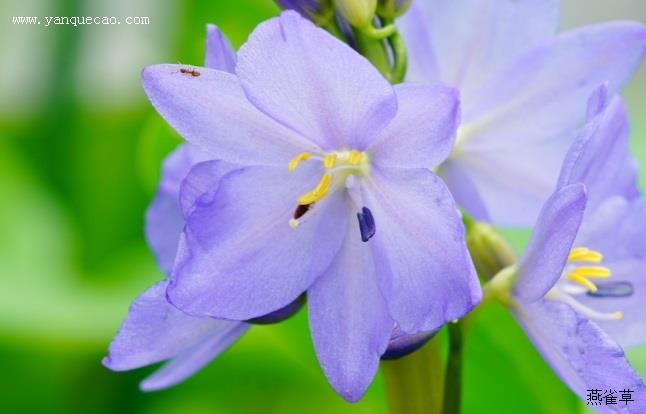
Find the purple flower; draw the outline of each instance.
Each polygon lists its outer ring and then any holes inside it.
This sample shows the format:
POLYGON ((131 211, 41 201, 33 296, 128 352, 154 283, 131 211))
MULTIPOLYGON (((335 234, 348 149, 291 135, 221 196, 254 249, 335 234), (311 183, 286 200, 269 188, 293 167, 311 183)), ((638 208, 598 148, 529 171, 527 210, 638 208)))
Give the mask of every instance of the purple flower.
POLYGON ((646 259, 643 249, 646 230, 646 201, 634 198, 637 193, 635 167, 627 152, 628 134, 626 111, 620 96, 608 100, 607 87, 600 87, 591 98, 588 112, 589 120, 568 153, 562 169, 557 190, 547 201, 540 214, 525 255, 519 263, 511 298, 512 310, 532 341, 550 365, 573 390, 584 399, 588 389, 629 389, 635 392, 635 402, 608 412, 646 413, 646 390, 639 376, 630 366, 619 344, 629 346, 646 342, 646 325, 643 318, 643 303, 646 296, 646 278, 643 273, 646 259))
POLYGON ((327 9, 331 10, 331 0, 275 0, 279 7, 286 10, 293 10, 297 12, 303 17, 312 19, 315 16, 319 15, 327 9))
MULTIPOLYGON (((166 296, 167 281, 161 281, 150 287, 134 301, 117 335, 111 344, 108 355, 103 361, 105 366, 116 371, 130 370, 165 360, 170 360, 163 367, 147 378, 140 385, 143 390, 150 391, 168 387, 185 379, 208 363, 242 335, 250 326, 246 323, 188 316, 168 303, 166 296)), ((172 268, 181 232, 184 225, 184 212, 193 202, 198 189, 183 187, 180 195, 180 186, 183 180, 193 168, 200 169, 200 163, 208 159, 207 155, 194 146, 185 143, 171 153, 164 162, 161 179, 157 193, 146 214, 146 237, 162 270, 168 274, 172 268)), ((235 56, 227 41, 215 26, 207 25, 207 33, 205 66, 230 71, 235 67, 235 56)))
POLYGON ((156 109, 185 139, 213 158, 194 167, 182 183, 180 193, 195 194, 185 206, 186 221, 167 294, 173 304, 187 313, 231 320, 249 320, 283 308, 307 291, 310 326, 318 359, 332 386, 349 401, 357 400, 371 381, 395 327, 408 334, 437 330, 444 322, 461 317, 480 300, 481 291, 465 245, 463 226, 454 202, 443 182, 426 167, 440 164, 450 152, 458 119, 458 99, 455 90, 441 85, 424 86, 404 84, 391 87, 367 60, 299 15, 289 11, 258 26, 237 55, 236 74, 199 68, 200 77, 181 72, 176 65, 156 65, 143 70, 143 87, 156 109))
POLYGON ((453 0, 418 0, 398 22, 409 50, 408 81, 441 81, 457 87, 461 92, 462 120, 452 155, 438 170, 457 200, 473 217, 503 225, 532 225, 541 206, 556 184, 559 168, 585 114, 585 101, 595 87, 607 81, 612 92, 618 91, 639 65, 646 48, 646 26, 635 22, 615 22, 598 24, 554 35, 558 20, 559 1, 555 0, 453 0))

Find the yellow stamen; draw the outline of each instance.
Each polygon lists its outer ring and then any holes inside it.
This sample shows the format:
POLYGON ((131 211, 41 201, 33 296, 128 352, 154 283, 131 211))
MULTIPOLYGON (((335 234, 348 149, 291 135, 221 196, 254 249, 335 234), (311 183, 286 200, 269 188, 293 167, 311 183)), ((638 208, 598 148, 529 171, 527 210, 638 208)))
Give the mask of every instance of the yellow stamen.
POLYGON ((619 320, 623 318, 623 313, 620 311, 616 311, 612 314, 614 319, 619 320))
POLYGON ((327 193, 330 183, 331 179, 331 175, 327 172, 323 174, 323 175, 320 181, 314 189, 302 195, 298 199, 298 204, 303 205, 308 205, 313 203, 324 197, 327 193))
POLYGON ((572 249, 568 257, 568 261, 583 261, 587 262, 600 263, 604 256, 600 253, 589 249, 584 247, 579 247, 572 249))
POLYGON ((575 273, 570 273, 568 276, 569 280, 570 280, 583 286, 592 292, 596 292, 598 289, 596 285, 583 276, 580 275, 575 273))
POLYGON ((350 153, 348 162, 351 164, 356 165, 360 163, 363 157, 362 153, 356 150, 351 150, 350 153))
POLYGON ((583 277, 594 278, 606 278, 610 277, 611 273, 610 269, 602 266, 582 266, 576 268, 572 270, 571 274, 576 274, 583 277))
POLYGON ((293 218, 289 220, 289 224, 291 228, 295 229, 300 223, 298 223, 300 222, 296 219, 293 218))
POLYGON ((333 167, 335 163, 337 158, 337 154, 335 153, 330 153, 324 157, 323 163, 325 167, 329 169, 333 167))
POLYGON ((311 157, 311 153, 304 152, 297 155, 293 158, 290 161, 288 165, 288 170, 290 171, 294 171, 297 167, 300 162, 308 159, 311 157))

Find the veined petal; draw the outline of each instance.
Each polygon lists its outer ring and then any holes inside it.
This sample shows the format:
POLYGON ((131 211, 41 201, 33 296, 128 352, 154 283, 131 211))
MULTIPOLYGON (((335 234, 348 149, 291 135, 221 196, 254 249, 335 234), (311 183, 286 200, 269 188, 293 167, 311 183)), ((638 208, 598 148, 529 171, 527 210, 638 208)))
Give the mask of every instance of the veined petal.
POLYGON ((228 329, 221 332, 217 332, 200 342, 185 350, 174 357, 151 375, 146 378, 141 382, 140 387, 143 391, 153 391, 158 390, 172 386, 188 378, 218 356, 242 335, 249 328, 248 324, 241 322, 226 322, 230 325, 228 329))
POLYGON ((594 323, 579 315, 568 306, 560 303, 541 300, 534 303, 525 305, 517 310, 516 317, 533 343, 551 367, 572 390, 585 401, 589 389, 612 390, 618 391, 625 389, 632 390, 633 402, 603 407, 601 412, 624 413, 636 414, 646 412, 646 390, 640 377, 630 365, 621 348, 602 330, 594 323))
MULTIPOLYGON (((167 302, 166 295, 167 281, 161 281, 150 287, 134 301, 117 335, 110 346, 108 354, 103 361, 104 366, 116 371, 130 370, 182 355, 183 359, 198 357, 190 350, 197 350, 206 343, 216 347, 226 347, 245 330, 241 326, 245 323, 218 320, 206 317, 191 317, 180 311, 167 302), (233 337, 234 331, 238 335, 233 337)), ((192 369, 183 371, 189 375, 208 361, 200 358, 203 362, 200 366, 192 365, 192 369)), ((213 352, 212 357, 217 355, 213 352)))
POLYGON ((407 67, 405 80, 408 82, 431 83, 441 82, 436 53, 434 49, 430 31, 432 30, 427 23, 425 14, 423 8, 418 1, 412 3, 408 11, 401 17, 397 21, 397 25, 404 40, 407 48, 408 54, 407 67))
POLYGON ((515 127, 531 131, 538 127, 534 134, 553 135, 578 126, 583 119, 586 109, 584 104, 595 88, 607 81, 610 93, 616 93, 631 76, 642 61, 646 48, 646 26, 636 22, 607 22, 568 31, 522 54, 499 72, 478 94, 475 100, 467 101, 464 95, 463 115, 465 123, 480 125, 485 132, 491 132, 491 138, 487 135, 478 139, 496 139, 494 135, 503 135, 495 132, 501 125, 505 126, 504 133, 515 127))
MULTIPOLYGON (((409 60, 412 68, 432 69, 429 56, 434 55, 439 71, 439 77, 433 77, 432 70, 419 80, 442 81, 459 88, 464 98, 470 100, 474 98, 483 82, 521 52, 536 45, 554 33, 558 22, 559 1, 555 0, 525 0, 519 1, 497 0, 432 0, 430 1, 419 1, 400 19, 399 24, 402 28, 407 44, 412 43, 409 60), (418 28, 421 20, 426 27, 427 35, 423 38, 423 31, 418 28), (427 42, 430 47, 423 47, 422 42, 427 42)), ((420 71, 414 70, 412 74, 417 75, 420 71)))
MULTIPOLYGON (((581 131, 565 159, 559 180, 559 186, 579 182, 586 185, 588 197, 588 211, 593 212, 598 205, 604 200, 615 195, 623 196, 628 199, 634 199, 639 196, 637 181, 637 170, 635 162, 629 153, 628 145, 629 131, 627 112, 622 98, 616 95, 603 110, 591 119, 581 131)), ((590 105, 596 105, 598 100, 594 94, 590 105)), ((595 111, 589 109, 588 114, 595 111)))
POLYGON ((632 288, 632 294, 626 296, 604 297, 585 295, 577 296, 577 300, 587 306, 601 312, 611 312, 622 311, 623 317, 619 320, 597 322, 614 340, 624 347, 631 347, 646 343, 646 322, 643 317, 644 303, 646 299, 646 257, 643 249, 646 244, 646 200, 628 201, 620 197, 613 197, 602 203, 593 214, 587 216, 582 225, 577 240, 577 245, 585 246, 604 253, 604 265, 612 270, 612 280, 608 283, 629 283, 632 288))
MULTIPOLYGON (((458 167, 467 170, 488 210, 489 217, 482 217, 500 225, 529 225, 534 221, 542 203, 556 185, 561 164, 586 114, 585 102, 592 91, 607 80, 610 93, 615 93, 626 82, 642 59, 646 42, 646 30, 640 23, 616 22, 592 26, 567 32, 517 58, 481 91, 475 99, 469 100, 463 91, 462 122, 452 160, 458 167)), ((467 211, 471 212, 471 205, 464 204, 467 211)), ((447 177, 447 181, 452 190, 454 185, 447 177)), ((470 200, 458 200, 459 204, 470 200)))
POLYGON ((394 324, 388 313, 384 299, 379 289, 372 254, 369 247, 361 241, 360 234, 354 226, 347 226, 344 244, 330 267, 308 291, 308 311, 312 338, 318 359, 330 383, 338 393, 351 402, 357 401, 363 394, 375 375, 379 365, 380 356, 385 352, 394 324))
POLYGON ((165 158, 163 165, 161 177, 156 194, 146 213, 145 224, 146 239, 152 250, 162 271, 168 274, 172 268, 176 253, 179 238, 184 224, 184 220, 179 200, 180 184, 191 168, 196 164, 206 159, 206 155, 190 145, 181 145, 165 158))
POLYGON ((218 27, 212 24, 207 24, 206 50, 204 66, 208 68, 234 73, 236 64, 236 56, 234 51, 225 35, 220 31, 218 27))
POLYGON ((392 87, 367 60, 348 46, 292 11, 285 11, 279 17, 271 19, 259 25, 239 51, 236 71, 249 98, 256 106, 276 120, 309 138, 324 150, 333 150, 344 146, 362 151, 394 116, 397 109, 397 101, 392 87))
POLYGON ((412 84, 397 84, 395 88, 398 101, 398 110, 396 116, 367 149, 375 163, 385 167, 426 168, 433 167, 439 164, 447 158, 452 150, 456 131, 459 120, 459 103, 458 90, 439 84, 431 86, 412 84))
MULTIPOLYGON (((205 194, 215 192, 221 179, 231 172, 242 167, 239 165, 233 164, 222 161, 212 160, 200 162, 192 166, 190 170, 186 172, 180 186, 179 195, 179 201, 184 219, 187 219, 191 214, 194 208, 196 201, 205 194)), ((183 224, 177 236, 178 240, 180 235, 183 224)))
POLYGON ((551 289, 560 277, 567 261, 568 256, 578 232, 586 206, 586 196, 584 184, 573 184, 557 190, 546 202, 540 214, 531 238, 524 255, 520 261, 518 274, 513 291, 514 296, 522 301, 531 302, 543 298, 547 292, 551 289))
POLYGON ((198 68, 199 76, 181 73, 183 66, 163 64, 145 68, 142 75, 142 83, 145 91, 153 105, 166 121, 185 139, 199 148, 213 159, 219 159, 234 163, 258 165, 276 165, 285 166, 291 157, 301 152, 316 150, 316 146, 289 129, 279 124, 255 108, 246 98, 235 76, 225 72, 204 68, 198 68))
POLYGON ((481 298, 480 286, 465 244, 463 224, 454 202, 448 190, 440 179, 427 169, 392 169, 374 168, 371 173, 372 180, 365 186, 364 193, 365 202, 373 214, 377 229, 376 233, 369 243, 372 248, 382 292, 387 302, 390 314, 404 332, 413 334, 418 332, 435 330, 447 321, 460 318, 474 307, 481 298))
POLYGON ((328 266, 341 245, 346 224, 345 204, 341 192, 332 193, 316 203, 298 228, 290 228, 289 221, 293 216, 298 196, 314 187, 320 176, 320 164, 304 163, 295 171, 289 172, 284 165, 278 168, 265 166, 243 167, 226 175, 213 190, 201 196, 195 203, 182 237, 168 292, 170 301, 188 314, 205 315, 227 319, 246 320, 265 315, 289 304, 310 287, 312 283, 328 266))

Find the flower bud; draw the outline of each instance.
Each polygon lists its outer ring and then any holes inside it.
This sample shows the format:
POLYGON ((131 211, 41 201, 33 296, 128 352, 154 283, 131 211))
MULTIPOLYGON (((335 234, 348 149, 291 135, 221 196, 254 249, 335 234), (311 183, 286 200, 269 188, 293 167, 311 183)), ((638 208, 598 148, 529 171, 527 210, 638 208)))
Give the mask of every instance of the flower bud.
POLYGON ((388 18, 393 18, 398 17, 405 13, 408 9, 412 2, 412 0, 379 0, 377 12, 380 16, 388 18))
POLYGON ((304 17, 309 19, 318 24, 322 23, 332 16, 331 0, 275 0, 279 7, 286 10, 294 10, 304 17))
POLYGON ((361 28, 370 25, 375 14, 377 6, 377 0, 334 0, 334 3, 338 12, 353 26, 361 28))
POLYGON ((516 254, 510 245, 494 227, 484 222, 473 222, 467 225, 467 234, 466 239, 468 248, 479 276, 485 280, 489 280, 500 271, 516 262, 516 254))
POLYGON ((246 322, 260 325, 272 324, 280 322, 286 320, 292 316, 302 308, 306 301, 306 296, 304 293, 291 303, 280 309, 263 316, 256 318, 251 319, 246 322))

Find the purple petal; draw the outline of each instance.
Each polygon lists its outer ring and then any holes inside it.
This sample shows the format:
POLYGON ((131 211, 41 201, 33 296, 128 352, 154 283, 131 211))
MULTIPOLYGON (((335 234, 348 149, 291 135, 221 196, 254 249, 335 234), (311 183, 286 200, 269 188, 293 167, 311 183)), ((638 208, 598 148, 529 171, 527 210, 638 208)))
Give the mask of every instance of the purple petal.
POLYGON ((194 165, 185 175, 181 183, 179 193, 179 200, 184 218, 188 218, 191 214, 198 199, 205 194, 216 191, 216 190, 221 179, 231 172, 240 168, 241 166, 221 161, 210 160, 198 163, 194 165))
MULTIPOLYGON (((453 159, 459 167, 468 170, 491 216, 486 218, 500 225, 529 225, 535 218, 543 201, 547 198, 556 184, 561 163, 575 136, 575 132, 584 119, 586 111, 584 103, 595 88, 607 80, 611 93, 616 92, 627 80, 641 61, 646 43, 646 30, 641 24, 621 22, 597 25, 568 32, 543 45, 528 52, 514 61, 493 80, 472 101, 462 92, 462 127, 459 132, 457 146, 453 159)), ((463 205, 469 212, 471 206, 463 205)))
POLYGON ((519 264, 518 274, 513 291, 515 297, 523 301, 531 302, 543 298, 561 276, 578 231, 586 207, 586 194, 584 184, 573 184, 557 190, 546 202, 539 216, 531 238, 524 255, 519 264))
POLYGON ((441 81, 436 54, 433 45, 433 40, 430 33, 431 29, 427 24, 423 6, 418 2, 413 2, 409 9, 401 18, 397 20, 397 24, 406 46, 408 54, 406 77, 406 82, 435 83, 441 81))
POLYGON ((234 73, 236 64, 236 55, 228 40, 219 29, 218 27, 212 24, 207 24, 206 50, 204 66, 208 68, 234 73))
POLYGON ((638 414, 646 412, 646 390, 640 377, 630 365, 621 348, 594 323, 577 314, 565 304, 541 300, 524 306, 517 311, 516 316, 530 339, 551 367, 572 390, 585 401, 589 389, 615 390, 619 393, 623 389, 632 390, 633 402, 604 407, 601 412, 626 413, 638 414))
POLYGON ((594 90, 588 100, 588 104, 586 114, 586 121, 590 121, 605 110, 610 100, 610 94, 607 82, 604 83, 594 90))
POLYGON ((415 334, 407 334, 396 327, 393 332, 386 351, 382 356, 382 359, 387 360, 397 359, 406 356, 422 347, 425 344, 434 336, 437 331, 425 331, 415 334))
POLYGON ((216 333, 175 356, 158 370, 141 382, 140 387, 143 391, 154 391, 172 386, 188 378, 218 356, 242 335, 250 327, 246 323, 238 322, 227 322, 231 326, 225 331, 216 333))
MULTIPOLYGON (((588 197, 588 211, 593 211, 603 200, 616 195, 622 196, 628 199, 633 199, 639 196, 636 164, 630 155, 628 147, 629 131, 627 111, 622 98, 616 95, 599 114, 591 119, 587 125, 583 128, 567 155, 559 179, 559 186, 579 182, 586 185, 588 197)), ((596 93, 590 106, 599 105, 596 93)))
POLYGON ((315 150, 317 148, 297 134, 277 123, 259 111, 248 102, 235 76, 225 72, 202 68, 198 68, 200 75, 196 76, 179 72, 184 66, 176 65, 157 65, 144 68, 142 82, 146 93, 157 110, 174 129, 185 139, 199 148, 213 159, 220 159, 234 163, 262 165, 278 165, 285 166, 293 156, 303 151, 315 150))
MULTIPOLYGON (((429 68, 430 56, 434 55, 439 69, 439 77, 434 77, 433 71, 423 75, 419 80, 432 81, 440 80, 460 89, 464 98, 470 100, 477 95, 479 87, 492 75, 513 58, 528 48, 536 45, 553 34, 557 26, 559 2, 555 0, 529 0, 519 1, 497 0, 488 1, 472 0, 457 0, 453 1, 439 1, 417 2, 404 16, 400 21, 406 42, 413 45, 409 55, 412 68, 429 68), (418 27, 420 22, 424 23, 427 33, 425 37, 418 27), (421 48, 417 46, 421 42, 425 42, 428 46, 421 48)), ((414 76, 420 72, 413 71, 414 76)))
POLYGON ((128 370, 141 367, 181 355, 185 358, 189 358, 189 349, 198 349, 207 342, 212 345, 225 347, 232 342, 234 331, 239 336, 242 332, 244 323, 225 321, 202 317, 202 318, 188 316, 169 304, 166 299, 167 280, 155 284, 145 291, 133 302, 119 331, 110 346, 108 354, 103 361, 104 365, 112 370, 119 371, 128 370))
POLYGON ((366 206, 372 210, 377 228, 376 235, 368 242, 372 246, 382 292, 387 301, 390 314, 405 333, 436 330, 444 323, 461 317, 475 306, 481 297, 480 285, 465 245, 463 224, 450 193, 441 180, 427 169, 380 169, 374 168, 372 172, 374 183, 369 183, 364 194, 366 206))
POLYGON ((184 220, 179 202, 179 191, 181 182, 195 164, 206 159, 206 155, 190 145, 181 145, 164 159, 161 177, 156 194, 146 213, 145 226, 146 238, 155 256, 160 267, 164 273, 169 274, 175 258, 179 238, 184 224, 184 220))
POLYGON ((217 187, 197 200, 180 242, 179 252, 168 293, 173 303, 189 314, 207 315, 226 319, 247 320, 267 314, 289 304, 308 288, 315 279, 327 268, 342 242, 343 233, 338 231, 346 226, 345 204, 341 192, 332 193, 318 202, 304 217, 300 226, 293 230, 288 223, 297 205, 297 197, 315 187, 321 172, 321 164, 304 162, 295 172, 288 172, 287 168, 263 167, 242 167, 221 179, 217 187))
POLYGON ((458 93, 455 89, 439 84, 431 86, 411 84, 400 84, 395 86, 398 102, 398 110, 396 116, 367 149, 375 163, 385 167, 427 168, 437 166, 448 157, 452 149, 459 118, 459 102, 458 93))
POLYGON ((380 356, 385 352, 394 324, 387 311, 386 305, 378 286, 373 259, 369 246, 362 242, 359 233, 353 226, 349 226, 343 246, 331 266, 308 291, 308 312, 313 343, 321 366, 330 383, 342 397, 351 402, 357 401, 363 394, 375 375, 379 365, 380 356))
POLYGON ((348 46, 292 11, 285 11, 278 17, 260 24, 239 51, 236 71, 247 94, 255 105, 273 118, 306 136, 326 151, 346 147, 363 150, 394 116, 397 109, 397 101, 392 87, 368 61, 348 46))
POLYGON ((603 297, 583 295, 576 297, 580 302, 600 312, 609 312, 622 311, 623 317, 619 320, 597 322, 612 338, 626 348, 646 343, 646 321, 643 316, 644 306, 646 299, 646 275, 643 270, 646 266, 646 254, 643 249, 646 244, 646 200, 642 199, 630 202, 620 197, 616 197, 607 200, 596 209, 594 214, 587 216, 582 225, 577 240, 577 245, 584 246, 600 252, 604 255, 603 265, 611 269, 612 276, 606 283, 615 283, 628 282, 632 286, 633 294, 625 297, 603 297))

